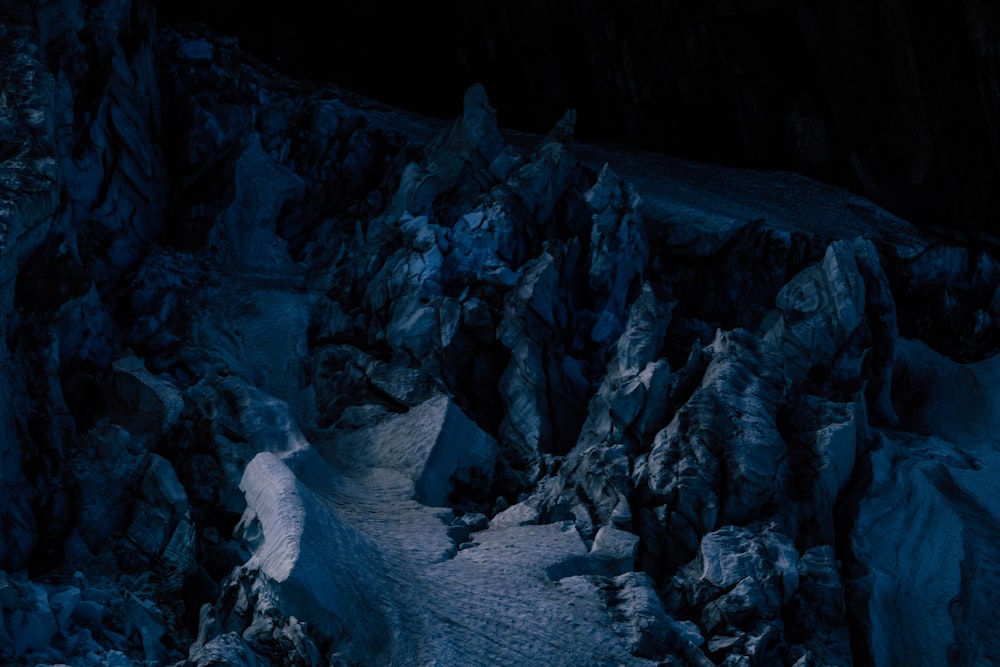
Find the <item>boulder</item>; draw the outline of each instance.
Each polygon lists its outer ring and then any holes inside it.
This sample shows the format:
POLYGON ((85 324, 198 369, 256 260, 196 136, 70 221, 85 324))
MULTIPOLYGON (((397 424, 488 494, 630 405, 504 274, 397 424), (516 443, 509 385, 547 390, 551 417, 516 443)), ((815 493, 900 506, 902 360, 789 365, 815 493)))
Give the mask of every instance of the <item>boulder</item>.
POLYGON ((607 581, 602 587, 602 592, 608 596, 608 608, 615 624, 615 630, 628 644, 635 655, 652 659, 661 659, 665 656, 679 656, 683 664, 693 667, 707 667, 713 664, 700 648, 705 642, 697 626, 689 621, 677 621, 666 612, 651 579, 643 573, 627 572, 607 581))
POLYGON ((146 469, 139 483, 139 501, 136 507, 135 517, 125 533, 128 539, 165 579, 169 588, 177 591, 194 566, 195 556, 195 528, 191 521, 189 503, 184 489, 178 480, 170 463, 157 454, 150 454, 145 465, 146 469))
POLYGON ((113 403, 111 409, 117 423, 136 436, 142 438, 159 438, 177 424, 184 407, 183 395, 172 383, 149 372, 142 360, 135 356, 127 356, 114 362, 112 379, 113 389, 111 394, 113 403))
POLYGON ((258 662, 254 653, 243 639, 236 632, 230 632, 216 637, 197 650, 189 659, 187 664, 193 667, 220 667, 224 666, 239 667, 257 667, 258 662))
MULTIPOLYGON (((763 508, 782 497, 788 473, 787 448, 777 428, 777 409, 785 386, 778 372, 780 362, 771 348, 744 330, 719 333, 706 351, 711 359, 698 388, 654 440, 649 455, 635 465, 634 479, 647 499, 643 505, 664 507, 662 511, 644 512, 642 522, 647 536, 662 535, 668 541, 664 551, 671 553, 670 562, 684 554, 694 555, 700 537, 729 522, 747 522, 761 516, 763 508)), ((658 548, 647 544, 646 566, 657 572, 665 563, 653 563, 658 548)))
POLYGON ((895 340, 898 334, 892 292, 880 263, 879 255, 870 241, 856 239, 830 243, 822 262, 800 272, 780 290, 776 300, 776 310, 765 325, 764 339, 782 351, 786 376, 793 381, 800 381, 817 369, 849 391, 861 391, 863 382, 871 381, 867 393, 875 413, 892 424, 896 419, 890 397, 895 340))
POLYGON ((602 526, 597 532, 590 553, 592 557, 606 563, 608 568, 615 576, 634 571, 639 541, 639 537, 632 533, 609 526, 602 526))
POLYGON ((651 437, 665 425, 667 398, 670 376, 669 361, 659 358, 665 334, 670 322, 673 304, 665 304, 657 297, 651 284, 644 283, 639 296, 631 306, 624 330, 615 343, 615 355, 609 363, 603 381, 590 401, 587 418, 582 427, 579 445, 600 442, 612 442, 630 438, 645 439, 651 437))
POLYGON ((708 648, 710 653, 727 655, 726 660, 741 655, 762 663, 776 659, 776 642, 782 635, 782 610, 799 588, 799 555, 789 537, 767 529, 756 532, 745 528, 727 526, 708 534, 702 539, 697 558, 678 570, 669 587, 667 610, 692 611, 703 636, 711 637, 708 648), (724 641, 722 637, 731 637, 734 641, 724 641))
POLYGON ((391 416, 372 427, 344 433, 336 447, 350 457, 353 465, 402 471, 412 482, 414 497, 421 503, 431 506, 445 506, 456 485, 488 487, 493 474, 497 447, 495 441, 472 421, 446 396, 438 395, 404 413, 391 416))
POLYGON ((2 610, 3 631, 0 635, 0 639, 6 645, 12 647, 14 655, 20 658, 32 651, 41 651, 48 648, 59 629, 59 624, 50 604, 48 592, 45 587, 40 584, 28 581, 17 581, 0 570, 0 606, 2 610))

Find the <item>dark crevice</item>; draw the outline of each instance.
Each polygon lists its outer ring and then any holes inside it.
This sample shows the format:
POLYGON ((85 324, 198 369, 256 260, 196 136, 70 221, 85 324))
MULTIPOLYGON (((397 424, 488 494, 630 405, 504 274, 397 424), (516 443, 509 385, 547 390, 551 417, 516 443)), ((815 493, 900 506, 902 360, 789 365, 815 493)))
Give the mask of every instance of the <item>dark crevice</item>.
POLYGON ((874 664, 872 640, 868 609, 872 591, 866 579, 867 569, 854 555, 852 539, 860 505, 873 480, 871 453, 880 447, 879 436, 871 440, 859 440, 855 465, 851 478, 840 493, 834 507, 835 539, 834 548, 839 563, 844 589, 844 599, 851 642, 853 664, 861 666, 874 664))

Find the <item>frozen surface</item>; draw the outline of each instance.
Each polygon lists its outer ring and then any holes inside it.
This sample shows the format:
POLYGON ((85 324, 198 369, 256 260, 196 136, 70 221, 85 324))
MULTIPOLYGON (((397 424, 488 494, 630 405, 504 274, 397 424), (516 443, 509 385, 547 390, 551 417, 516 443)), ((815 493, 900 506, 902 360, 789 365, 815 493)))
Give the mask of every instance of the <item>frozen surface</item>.
POLYGON ((900 340, 900 364, 904 366, 908 383, 919 384, 920 410, 913 417, 919 435, 886 432, 881 448, 872 455, 873 483, 861 504, 852 540, 855 556, 870 569, 865 585, 871 587, 870 618, 874 638, 911 637, 906 643, 873 640, 873 654, 877 665, 912 664, 955 664, 958 655, 962 664, 985 665, 993 663, 999 644, 988 622, 995 586, 1000 581, 993 565, 1000 556, 1000 467, 1000 437, 996 428, 1000 414, 1000 398, 992 389, 1000 379, 998 357, 965 366, 944 358, 918 342, 900 340))
POLYGON ((632 656, 611 629, 606 608, 594 585, 564 586, 561 578, 589 572, 587 550, 571 523, 489 529, 476 533, 460 552, 446 536, 448 513, 412 502, 413 484, 393 471, 393 452, 381 447, 376 454, 387 457, 356 468, 333 468, 307 446, 280 454, 259 453, 248 466, 241 485, 249 506, 241 523, 244 536, 255 550, 245 568, 260 569, 262 588, 285 613, 307 618, 330 637, 346 637, 341 657, 360 659, 372 664, 423 665, 436 659, 440 664, 588 664, 655 664, 632 656))

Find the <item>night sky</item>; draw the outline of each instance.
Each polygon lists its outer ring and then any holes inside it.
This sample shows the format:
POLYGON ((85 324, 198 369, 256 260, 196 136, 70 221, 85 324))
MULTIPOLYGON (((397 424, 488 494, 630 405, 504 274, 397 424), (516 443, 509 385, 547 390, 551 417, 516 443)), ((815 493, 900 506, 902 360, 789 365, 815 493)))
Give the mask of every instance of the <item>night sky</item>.
POLYGON ((160 16, 171 23, 200 20, 220 33, 238 36, 241 45, 292 76, 335 84, 400 107, 446 119, 460 112, 462 92, 475 81, 485 84, 502 126, 544 134, 569 107, 578 109, 577 138, 620 143, 703 161, 744 167, 788 169, 860 192, 916 223, 994 233, 1000 212, 1000 69, 997 11, 984 0, 938 4, 859 0, 825 4, 800 0, 663 0, 550 2, 469 0, 428 3, 338 3, 332 22, 310 2, 271 3, 218 0, 211 2, 159 2, 160 16))

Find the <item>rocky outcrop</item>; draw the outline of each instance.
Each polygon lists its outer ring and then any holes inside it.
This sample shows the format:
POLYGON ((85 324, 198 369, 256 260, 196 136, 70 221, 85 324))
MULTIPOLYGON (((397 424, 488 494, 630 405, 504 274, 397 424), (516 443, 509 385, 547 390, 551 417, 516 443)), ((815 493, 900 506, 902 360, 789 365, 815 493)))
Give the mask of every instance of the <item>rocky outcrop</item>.
POLYGON ((832 665, 921 662, 987 664, 993 654, 989 597, 994 568, 995 365, 998 263, 992 255, 929 237, 858 197, 788 175, 739 172, 576 143, 572 111, 546 137, 504 134, 482 86, 468 89, 459 118, 447 124, 416 117, 345 92, 288 80, 239 51, 230 40, 161 27, 154 37, 144 5, 96 3, 24 5, 8 20, 19 105, 2 108, 27 148, 3 165, 18 234, 4 250, 3 494, 0 659, 15 664, 423 664, 832 665), (112 66, 91 80, 72 58, 81 54, 112 66), (45 103, 63 124, 32 126, 45 103), (889 640, 911 626, 921 631, 909 645, 889 640))
POLYGON ((720 335, 702 352, 710 359, 699 388, 677 412, 670 423, 655 436, 650 452, 636 463, 636 484, 646 495, 641 531, 646 537, 646 569, 658 572, 678 566, 677 560, 693 556, 703 535, 723 525, 749 522, 761 517, 766 507, 775 503, 787 482, 787 447, 777 429, 776 416, 782 385, 775 358, 748 333, 738 330, 720 335))

